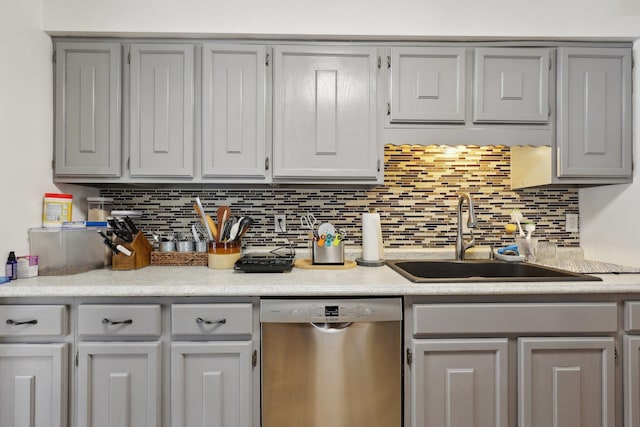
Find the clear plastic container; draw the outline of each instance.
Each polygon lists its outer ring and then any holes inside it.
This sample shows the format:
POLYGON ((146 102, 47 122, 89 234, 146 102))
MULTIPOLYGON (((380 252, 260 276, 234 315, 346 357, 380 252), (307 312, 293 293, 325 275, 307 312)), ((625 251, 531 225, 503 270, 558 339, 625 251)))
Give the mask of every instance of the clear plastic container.
POLYGON ((74 274, 104 268, 105 260, 105 248, 102 237, 98 234, 96 228, 68 229, 34 228, 29 230, 30 248, 30 254, 37 255, 39 275, 44 276, 74 274))
POLYGON ((107 217, 109 217, 112 209, 113 203, 113 199, 104 197, 87 197, 88 210, 87 211, 87 221, 106 221, 107 217))

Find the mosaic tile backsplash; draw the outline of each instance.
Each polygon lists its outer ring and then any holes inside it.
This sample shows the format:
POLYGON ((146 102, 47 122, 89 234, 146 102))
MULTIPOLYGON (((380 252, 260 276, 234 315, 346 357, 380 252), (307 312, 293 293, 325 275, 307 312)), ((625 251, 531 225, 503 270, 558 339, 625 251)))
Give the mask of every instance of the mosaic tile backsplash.
POLYGON ((374 211, 380 213, 385 247, 394 248, 408 246, 426 248, 449 247, 455 245, 458 192, 469 192, 474 200, 478 226, 474 231, 477 245, 501 246, 512 242, 514 236, 505 233, 505 226, 510 220, 510 210, 519 207, 526 219, 536 223, 535 235, 563 246, 579 246, 579 233, 565 232, 565 214, 578 214, 578 190, 574 188, 557 188, 510 190, 510 147, 424 146, 386 146, 385 151, 385 184, 372 188, 322 187, 288 188, 256 187, 242 188, 185 188, 181 189, 141 188, 103 188, 100 195, 115 198, 114 209, 141 210, 144 216, 136 221, 150 238, 152 232, 187 232, 197 220, 193 208, 195 197, 199 196, 207 212, 214 217, 217 207, 223 204, 229 205, 235 216, 251 216, 257 221, 243 238, 243 247, 283 246, 287 240, 274 231, 274 214, 286 214, 287 236, 296 247, 307 247, 306 230, 300 227, 300 215, 312 212, 320 222, 329 222, 347 231, 346 245, 359 247, 362 243, 361 216, 363 212, 374 211))

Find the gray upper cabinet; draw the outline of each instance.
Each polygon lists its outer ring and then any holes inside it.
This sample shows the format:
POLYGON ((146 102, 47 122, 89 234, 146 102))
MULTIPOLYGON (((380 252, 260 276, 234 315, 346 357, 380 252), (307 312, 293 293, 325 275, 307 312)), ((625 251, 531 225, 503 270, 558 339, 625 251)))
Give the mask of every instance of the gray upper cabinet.
POLYGON ((550 114, 549 97, 549 49, 519 48, 476 48, 475 53, 474 96, 474 122, 504 122, 508 123, 547 122, 550 114))
POLYGON ((631 50, 610 48, 559 48, 558 53, 558 129, 557 133, 558 177, 630 177, 632 165, 631 114, 631 50))
POLYGON ((130 172, 131 177, 194 177, 194 46, 187 44, 131 44, 130 56, 129 123, 130 172))
POLYGON ((379 174, 378 162, 383 152, 376 139, 377 67, 377 49, 372 47, 318 46, 279 46, 274 49, 273 128, 274 180, 283 179, 290 181, 310 179, 320 180, 354 180, 375 182, 379 174))
POLYGON ((202 177, 243 177, 264 179, 266 174, 265 164, 266 134, 266 47, 253 45, 203 44, 202 73, 202 177))
POLYGON ((391 89, 390 122, 465 122, 466 91, 466 48, 431 47, 400 47, 391 49, 391 89))
POLYGON ((121 173, 120 95, 121 87, 121 49, 119 43, 88 42, 58 42, 55 46, 55 176, 119 177, 121 173))

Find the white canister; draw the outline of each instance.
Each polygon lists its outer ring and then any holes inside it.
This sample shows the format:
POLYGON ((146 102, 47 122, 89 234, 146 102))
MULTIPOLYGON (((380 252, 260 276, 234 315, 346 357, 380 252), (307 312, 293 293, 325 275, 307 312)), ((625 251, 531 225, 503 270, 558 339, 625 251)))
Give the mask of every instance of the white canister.
POLYGON ((99 197, 87 197, 87 221, 106 221, 111 214, 112 207, 113 203, 113 198, 99 197))

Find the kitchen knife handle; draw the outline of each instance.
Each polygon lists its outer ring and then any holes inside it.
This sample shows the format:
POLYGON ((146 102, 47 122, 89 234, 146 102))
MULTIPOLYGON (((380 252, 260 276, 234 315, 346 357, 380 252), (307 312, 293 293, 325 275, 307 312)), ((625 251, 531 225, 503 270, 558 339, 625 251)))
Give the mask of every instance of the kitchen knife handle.
POLYGON ((129 230, 133 235, 133 236, 137 235, 139 231, 135 225, 135 224, 131 219, 130 217, 126 216, 123 218, 125 223, 129 230))
POLYGON ((224 324, 226 323, 226 319, 224 318, 216 320, 206 320, 200 317, 199 317, 195 319, 196 323, 201 324, 209 325, 214 324, 224 324))
POLYGON ((132 319, 128 319, 123 321, 113 321, 107 318, 103 318, 102 320, 102 324, 107 325, 114 325, 125 324, 129 325, 133 323, 133 321, 132 319))
POLYGON ((7 319, 5 324, 14 325, 14 326, 28 324, 34 325, 38 323, 37 319, 35 319, 27 321, 15 321, 11 319, 7 319))

